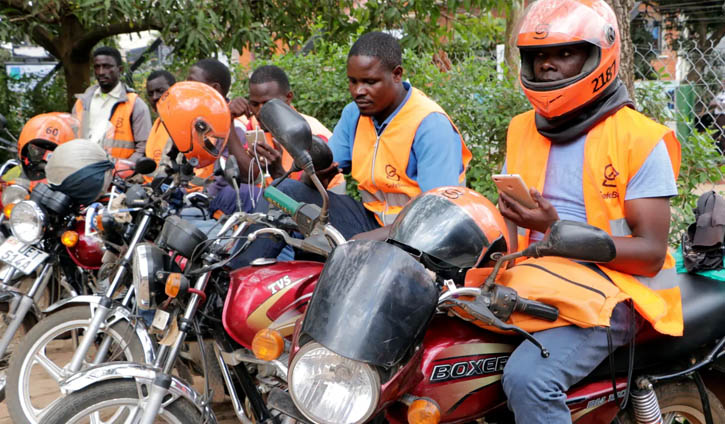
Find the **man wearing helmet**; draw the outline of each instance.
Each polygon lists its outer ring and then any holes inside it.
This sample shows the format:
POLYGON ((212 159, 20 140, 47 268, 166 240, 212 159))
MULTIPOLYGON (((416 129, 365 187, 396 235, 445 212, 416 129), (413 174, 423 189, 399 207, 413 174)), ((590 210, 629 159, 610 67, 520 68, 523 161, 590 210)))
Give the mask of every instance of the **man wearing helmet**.
MULTIPOLYGON (((638 311, 658 332, 681 336, 683 327, 679 289, 652 290, 644 277, 662 278, 671 264, 667 249, 670 214, 669 198, 677 193, 675 181, 679 168, 680 154, 679 143, 670 129, 654 122, 635 111, 624 86, 618 77, 620 46, 619 33, 614 13, 603 0, 541 0, 530 7, 523 19, 517 39, 522 61, 520 78, 523 89, 535 110, 514 117, 508 129, 505 172, 521 175, 538 207, 529 209, 502 192, 498 204, 504 217, 515 225, 519 250, 540 239, 554 221, 564 219, 586 222, 603 229, 613 236, 617 253, 614 261, 598 267, 626 297, 630 297, 638 311)), ((535 335, 551 352, 551 358, 542 359, 531 343, 523 342, 513 353, 504 370, 503 385, 517 422, 535 423, 571 422, 564 391, 588 374, 608 356, 608 337, 615 349, 630 338, 627 307, 619 303, 611 312, 609 328, 565 326, 539 332, 535 335)))
MULTIPOLYGON (((150 73, 147 79, 146 86, 147 97, 151 102, 152 110, 157 111, 157 103, 161 97, 176 81, 175 77, 168 71, 162 69, 156 70, 150 73)), ((159 117, 157 118, 152 127, 146 146, 146 156, 153 159, 158 165, 169 140, 168 134, 159 117)))
POLYGON ((103 46, 96 49, 93 54, 94 73, 98 84, 87 89, 83 94, 77 95, 78 99, 74 105, 72 113, 81 123, 79 136, 97 142, 115 158, 135 161, 145 156, 145 146, 151 127, 150 113, 147 106, 139 96, 119 80, 123 67, 121 56, 117 49, 103 46))

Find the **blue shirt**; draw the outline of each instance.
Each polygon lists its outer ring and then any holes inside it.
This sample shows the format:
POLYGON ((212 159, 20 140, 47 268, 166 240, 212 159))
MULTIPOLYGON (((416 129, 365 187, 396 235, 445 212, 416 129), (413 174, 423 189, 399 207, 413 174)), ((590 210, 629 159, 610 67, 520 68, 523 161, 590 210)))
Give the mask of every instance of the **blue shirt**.
MULTIPOLYGON (((581 222, 587 222, 582 183, 582 170, 586 135, 572 142, 565 144, 552 144, 550 149, 543 191, 543 197, 551 202, 561 219, 571 220, 581 222)), ((631 200, 643 198, 668 197, 677 195, 677 188, 670 159, 664 142, 660 141, 651 152, 637 173, 628 182, 625 200, 631 200)), ((544 234, 532 231, 530 238, 532 242, 541 240, 544 234)), ((503 173, 507 173, 505 164, 503 173)))
MULTIPOLYGON (((416 132, 412 146, 406 172, 409 178, 417 182, 423 192, 441 186, 459 186, 459 175, 463 171, 461 137, 455 130, 445 115, 438 113, 432 113, 423 119, 416 132)), ((352 164, 352 154, 355 135, 360 117, 360 113, 356 104, 352 102, 345 107, 328 143, 333 153, 334 159, 345 172, 349 174, 352 164)), ((391 115, 383 122, 379 123, 372 119, 379 136, 408 100, 412 91, 409 83, 403 82, 404 87, 407 91, 406 97, 391 115)))

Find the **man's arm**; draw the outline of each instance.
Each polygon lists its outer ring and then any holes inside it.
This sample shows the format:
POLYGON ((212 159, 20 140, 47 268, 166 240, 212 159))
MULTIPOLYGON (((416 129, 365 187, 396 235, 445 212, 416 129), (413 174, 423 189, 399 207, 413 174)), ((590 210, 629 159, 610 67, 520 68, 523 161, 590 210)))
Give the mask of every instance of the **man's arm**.
POLYGON ((351 172, 352 158, 352 151, 355 133, 360 115, 359 110, 355 103, 350 103, 343 109, 340 119, 335 127, 331 137, 329 139, 328 144, 333 154, 333 159, 345 173, 351 172))
POLYGON ((416 160, 416 167, 412 170, 410 163, 407 171, 409 176, 415 179, 423 192, 442 186, 460 186, 459 177, 463 169, 461 141, 461 137, 455 130, 446 116, 439 113, 432 113, 421 122, 416 132, 412 148, 413 154, 416 160))
POLYGON ((131 118, 132 120, 132 128, 135 145, 135 151, 129 158, 129 160, 136 161, 141 158, 145 157, 146 142, 149 136, 152 126, 150 113, 147 104, 139 97, 137 97, 134 104, 131 118))
POLYGON ((248 181, 251 158, 249 156, 243 146, 245 140, 241 140, 236 131, 235 122, 235 118, 243 115, 250 117, 252 113, 248 103, 245 98, 235 98, 230 101, 229 105, 231 113, 232 124, 229 139, 227 145, 229 151, 237 160, 240 171, 240 175, 242 182, 249 183, 253 183, 257 176, 255 171, 252 181, 248 181))

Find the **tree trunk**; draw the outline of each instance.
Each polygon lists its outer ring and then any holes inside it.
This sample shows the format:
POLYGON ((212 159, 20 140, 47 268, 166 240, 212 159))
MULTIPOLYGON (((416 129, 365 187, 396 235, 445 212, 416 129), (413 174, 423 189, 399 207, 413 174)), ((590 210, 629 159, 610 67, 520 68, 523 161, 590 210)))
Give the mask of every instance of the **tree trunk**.
POLYGON ((612 7, 617 17, 618 26, 620 30, 621 48, 619 76, 626 86, 633 101, 635 100, 634 81, 634 47, 632 41, 630 30, 630 12, 634 5, 634 0, 606 0, 608 4, 612 7))
POLYGON ((505 63, 512 76, 516 77, 519 73, 519 57, 518 50, 516 46, 517 34, 514 33, 521 18, 522 18, 525 6, 524 4, 524 0, 511 0, 511 4, 509 12, 507 13, 505 35, 506 39, 505 56, 505 63))
POLYGON ((63 67, 66 83, 66 90, 68 106, 68 111, 71 111, 73 105, 76 100, 75 95, 82 93, 89 85, 91 64, 90 57, 85 61, 77 61, 70 58, 63 58, 63 67))

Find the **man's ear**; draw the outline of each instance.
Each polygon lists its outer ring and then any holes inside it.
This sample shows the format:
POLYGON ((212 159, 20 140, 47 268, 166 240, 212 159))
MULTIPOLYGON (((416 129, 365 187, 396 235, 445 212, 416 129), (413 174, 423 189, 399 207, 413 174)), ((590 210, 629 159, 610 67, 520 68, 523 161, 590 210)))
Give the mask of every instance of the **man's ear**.
POLYGON ((402 81, 403 69, 401 65, 397 65, 392 71, 393 77, 394 82, 398 83, 402 81))
POLYGON ((213 88, 218 92, 221 94, 222 92, 221 85, 217 82, 213 82, 209 85, 213 88))
POLYGON ((290 91, 286 94, 285 99, 287 100, 285 100, 288 105, 291 105, 291 102, 294 96, 294 95, 293 91, 290 91))

